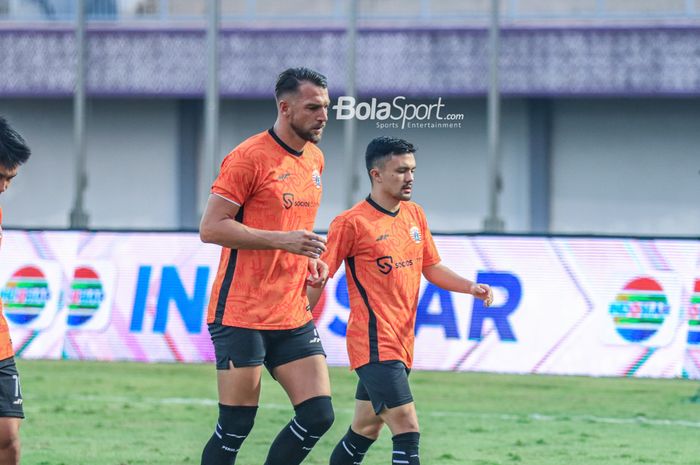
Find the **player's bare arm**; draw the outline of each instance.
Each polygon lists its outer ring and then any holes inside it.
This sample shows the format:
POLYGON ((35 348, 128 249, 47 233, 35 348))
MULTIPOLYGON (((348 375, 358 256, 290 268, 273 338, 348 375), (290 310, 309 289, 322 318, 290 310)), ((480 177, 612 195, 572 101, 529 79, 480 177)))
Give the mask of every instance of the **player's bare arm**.
POLYGON ((325 238, 310 231, 301 230, 293 231, 269 231, 252 228, 234 220, 241 207, 217 195, 211 195, 208 200, 207 205, 200 224, 200 237, 203 242, 217 244, 227 248, 265 250, 279 249, 314 259, 318 258, 322 252, 326 250, 325 238))
POLYGON ((325 286, 325 281, 324 284, 318 287, 313 287, 307 284, 307 296, 309 301, 310 309, 313 310, 320 299, 322 293, 325 286))
POLYGON ((423 269, 423 276, 430 282, 441 288, 449 291, 470 294, 483 301, 487 307, 491 305, 493 298, 492 290, 489 285, 476 283, 460 276, 442 263, 439 263, 423 269))
POLYGON ((313 288, 322 288, 327 280, 329 272, 329 268, 327 264, 323 261, 319 259, 309 259, 308 269, 309 273, 307 280, 307 285, 313 288))
POLYGON ((309 300, 310 309, 313 310, 319 300, 329 276, 329 267, 325 262, 320 259, 317 260, 309 259, 309 278, 307 278, 307 297, 309 300))

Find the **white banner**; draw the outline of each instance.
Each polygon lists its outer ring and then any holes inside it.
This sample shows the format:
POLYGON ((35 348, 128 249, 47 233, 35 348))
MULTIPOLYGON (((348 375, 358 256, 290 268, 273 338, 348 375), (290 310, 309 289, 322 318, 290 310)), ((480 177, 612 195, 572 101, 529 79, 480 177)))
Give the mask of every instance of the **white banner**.
MULTIPOLYGON (((495 287, 495 303, 487 309, 471 296, 449 293, 424 281, 419 298, 416 332, 415 369, 594 375, 601 376, 700 377, 700 241, 689 240, 498 236, 436 236, 436 242, 444 263, 463 276, 495 287)), ((206 308, 219 257, 219 247, 202 244, 195 233, 36 232, 6 231, 0 256, 0 288, 18 357, 197 362, 213 361, 213 351, 205 323, 206 308)), ((346 366, 345 331, 349 308, 346 279, 342 268, 328 284, 314 314, 331 365, 346 366)))

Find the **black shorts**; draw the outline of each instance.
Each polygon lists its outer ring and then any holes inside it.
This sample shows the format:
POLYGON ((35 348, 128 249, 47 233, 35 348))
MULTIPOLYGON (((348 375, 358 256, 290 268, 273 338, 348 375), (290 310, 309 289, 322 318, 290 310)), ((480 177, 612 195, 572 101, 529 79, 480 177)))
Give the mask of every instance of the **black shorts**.
POLYGON ((265 365, 270 372, 278 366, 300 359, 319 354, 326 356, 313 320, 298 328, 286 330, 260 330, 227 326, 215 323, 208 325, 215 352, 217 370, 229 370, 229 361, 233 362, 233 367, 245 367, 265 365))
POLYGON ((21 390, 19 377, 13 356, 0 361, 0 417, 11 417, 24 418, 23 405, 23 400, 21 390))
POLYGON ((408 381, 410 371, 402 361, 385 361, 383 362, 374 362, 361 366, 355 370, 359 377, 355 398, 358 400, 371 401, 374 410, 377 415, 385 408, 393 408, 413 402, 413 398, 408 381))

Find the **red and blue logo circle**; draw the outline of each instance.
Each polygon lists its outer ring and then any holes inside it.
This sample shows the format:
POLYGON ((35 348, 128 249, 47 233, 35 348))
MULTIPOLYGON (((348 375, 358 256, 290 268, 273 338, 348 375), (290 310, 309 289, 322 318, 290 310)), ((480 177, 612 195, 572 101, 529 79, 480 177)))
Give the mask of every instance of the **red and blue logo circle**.
POLYGON ((653 278, 641 277, 629 281, 617 296, 615 301, 609 304, 609 314, 613 319, 616 331, 627 341, 637 343, 646 341, 654 335, 660 329, 671 310, 662 286, 653 278))
POLYGON ((700 345, 700 279, 696 279, 694 286, 694 291, 691 296, 688 308, 688 329, 687 344, 700 345))
POLYGON ((99 309, 104 299, 104 292, 103 285, 97 273, 91 267, 77 267, 74 273, 74 278, 72 282, 68 300, 68 326, 78 326, 82 325, 91 319, 99 309))
POLYGON ((5 312, 5 316, 12 322, 19 325, 24 325, 30 323, 39 317, 44 310, 51 296, 47 279, 42 270, 34 266, 26 266, 17 270, 11 277, 5 285, 0 294, 3 301, 5 312))

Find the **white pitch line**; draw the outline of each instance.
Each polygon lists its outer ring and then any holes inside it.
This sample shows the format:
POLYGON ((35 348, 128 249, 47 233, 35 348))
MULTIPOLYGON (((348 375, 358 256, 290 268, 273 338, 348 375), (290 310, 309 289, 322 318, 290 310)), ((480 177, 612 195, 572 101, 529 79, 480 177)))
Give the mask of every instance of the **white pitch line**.
MULTIPOLYGON (((639 416, 626 418, 602 417, 591 415, 548 415, 537 413, 524 414, 520 415, 500 413, 485 413, 445 411, 420 411, 419 416, 469 418, 494 419, 509 421, 531 420, 536 421, 578 421, 611 424, 645 424, 655 426, 674 426, 694 428, 700 428, 700 422, 687 420, 653 419, 639 416)), ((136 398, 124 396, 71 396, 67 398, 84 402, 95 402, 160 405, 183 405, 214 406, 218 405, 217 399, 203 398, 188 398, 174 397, 164 398, 146 397, 136 398)), ((272 410, 293 411, 292 406, 288 404, 264 403, 259 408, 266 410, 272 410)), ((335 407, 334 411, 352 415, 354 409, 335 407)))

